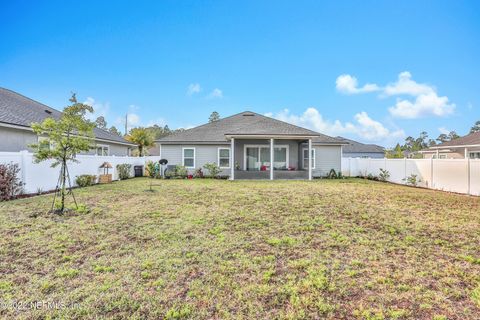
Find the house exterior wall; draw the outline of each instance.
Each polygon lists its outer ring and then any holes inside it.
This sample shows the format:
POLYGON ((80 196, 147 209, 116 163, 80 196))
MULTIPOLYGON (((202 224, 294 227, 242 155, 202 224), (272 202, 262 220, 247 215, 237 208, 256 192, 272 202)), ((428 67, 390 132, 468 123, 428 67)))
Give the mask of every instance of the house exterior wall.
MULTIPOLYGON (((218 162, 218 147, 230 148, 230 145, 215 145, 183 144, 171 145, 161 144, 161 158, 167 159, 169 165, 182 165, 182 152, 183 148, 190 147, 195 148, 195 168, 202 168, 207 163, 218 162)), ((314 177, 319 177, 326 176, 332 168, 338 173, 341 169, 341 146, 315 146, 314 144, 316 163, 315 169, 311 170, 314 177)), ((293 140, 276 140, 275 144, 280 145, 289 145, 289 165, 298 169, 303 169, 303 159, 302 151, 303 147, 308 148, 308 144, 299 144, 299 141, 293 140)), ((235 140, 235 148, 234 161, 239 164, 240 170, 244 170, 244 146, 249 144, 254 145, 270 145, 268 140, 240 140, 235 140)), ((222 175, 230 175, 230 169, 223 169, 222 175)), ((189 173, 193 174, 196 169, 188 169, 189 173)))
POLYGON ((384 158, 385 156, 386 155, 382 152, 383 153, 377 152, 343 152, 343 157, 350 158, 348 157, 355 158, 384 158))
MULTIPOLYGON (((28 147, 30 144, 34 144, 38 142, 37 136, 34 132, 26 130, 11 128, 4 127, 0 127, 0 152, 17 152, 21 151, 26 150, 33 152, 32 148, 28 147)), ((109 147, 110 155, 121 156, 127 156, 129 147, 125 145, 116 144, 103 141, 96 143, 100 145, 105 145, 109 147)), ((92 155, 96 154, 96 150, 92 150, 83 154, 89 155, 88 154, 92 155)))
MULTIPOLYGON (((440 150, 439 155, 441 156, 445 155, 446 159, 463 159, 464 157, 464 151, 463 149, 462 153, 458 152, 441 152, 440 150)), ((436 156, 436 152, 431 152, 433 153, 423 153, 423 158, 426 159, 430 159, 436 156)))
MULTIPOLYGON (((183 148, 195 148, 195 168, 187 168, 189 174, 193 174, 197 168, 202 168, 204 171, 203 166, 208 163, 218 163, 218 148, 226 148, 230 149, 230 145, 198 145, 187 144, 183 145, 161 145, 161 159, 168 159, 168 165, 182 165, 182 156, 183 148)), ((222 169, 221 175, 230 175, 230 169, 222 169)))

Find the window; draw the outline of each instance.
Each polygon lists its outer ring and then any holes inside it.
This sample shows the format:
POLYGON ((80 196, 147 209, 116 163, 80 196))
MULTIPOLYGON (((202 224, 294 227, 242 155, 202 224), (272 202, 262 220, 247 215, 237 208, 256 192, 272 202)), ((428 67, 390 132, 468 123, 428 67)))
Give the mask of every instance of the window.
POLYGON ((469 155, 470 159, 480 159, 480 152, 470 152, 469 155))
POLYGON ((183 166, 187 167, 188 168, 195 168, 195 148, 183 148, 183 153, 182 162, 183 166))
MULTIPOLYGON (((309 160, 308 155, 308 148, 304 149, 303 150, 303 167, 304 169, 308 169, 309 160)), ((312 153, 312 169, 315 169, 316 165, 315 163, 316 161, 315 153, 315 149, 313 148, 311 149, 312 153)))
POLYGON ((218 164, 220 168, 230 168, 230 149, 228 148, 219 148, 218 151, 218 164))
POLYGON ((439 157, 439 159, 446 159, 447 157, 448 156, 444 154, 440 154, 439 157))
POLYGON ((52 149, 53 147, 48 137, 40 137, 42 136, 38 137, 38 146, 39 150, 45 150, 52 149))
POLYGON ((109 146, 105 145, 97 145, 96 148, 96 154, 100 156, 109 156, 109 146))

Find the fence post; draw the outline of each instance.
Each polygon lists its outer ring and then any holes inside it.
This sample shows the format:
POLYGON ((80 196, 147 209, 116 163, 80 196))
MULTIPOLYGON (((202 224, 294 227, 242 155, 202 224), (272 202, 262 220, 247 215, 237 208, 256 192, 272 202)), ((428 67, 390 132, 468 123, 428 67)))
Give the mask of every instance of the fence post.
POLYGON ((470 173, 471 169, 470 162, 470 158, 465 159, 467 160, 467 194, 471 195, 471 180, 470 173))
POLYGON ((349 162, 349 176, 351 177, 352 176, 351 161, 351 157, 348 158, 349 162))
POLYGON ((430 188, 433 189, 434 189, 434 168, 433 166, 434 162, 433 155, 430 162, 431 166, 431 184, 430 188))
POLYGON ((21 158, 21 167, 22 181, 24 184, 25 189, 28 189, 26 188, 27 174, 27 160, 28 152, 27 150, 23 150, 20 152, 21 158))

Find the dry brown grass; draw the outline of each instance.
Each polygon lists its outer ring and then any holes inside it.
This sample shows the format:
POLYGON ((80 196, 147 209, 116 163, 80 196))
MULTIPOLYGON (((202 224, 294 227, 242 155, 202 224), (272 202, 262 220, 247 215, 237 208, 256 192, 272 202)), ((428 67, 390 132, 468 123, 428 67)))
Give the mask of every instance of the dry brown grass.
POLYGON ((64 303, 64 308, 15 311, 9 306, 0 306, 0 317, 38 318, 51 317, 74 318, 149 318, 286 319, 317 318, 340 319, 480 319, 480 199, 471 197, 355 179, 327 181, 252 181, 182 180, 156 181, 155 192, 147 192, 149 179, 134 179, 107 185, 89 187, 77 191, 77 197, 91 210, 58 217, 43 213, 50 203, 51 195, 0 203, 0 298, 4 303, 40 301, 64 303), (76 308, 67 307, 75 302, 76 308))

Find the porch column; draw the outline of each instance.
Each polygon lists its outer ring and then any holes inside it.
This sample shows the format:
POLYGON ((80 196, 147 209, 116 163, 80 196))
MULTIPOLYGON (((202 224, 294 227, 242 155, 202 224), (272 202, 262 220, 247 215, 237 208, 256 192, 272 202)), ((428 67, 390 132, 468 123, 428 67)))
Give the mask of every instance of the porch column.
POLYGON ((230 158, 230 163, 231 171, 230 180, 234 180, 235 162, 234 154, 235 156, 234 147, 234 138, 231 138, 230 158))
POLYGON ((465 148, 464 152, 465 156, 464 154, 465 159, 469 158, 468 153, 468 148, 465 148))
POLYGON ((436 159, 439 159, 439 149, 437 149, 436 152, 436 159))
POLYGON ((311 137, 308 141, 308 179, 311 180, 312 180, 312 141, 311 137))
POLYGON ((270 140, 270 180, 273 180, 274 178, 273 166, 274 160, 274 140, 272 137, 270 140))

